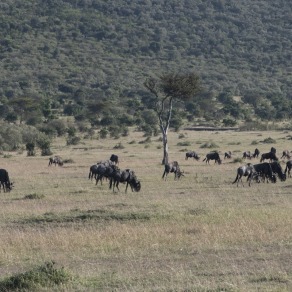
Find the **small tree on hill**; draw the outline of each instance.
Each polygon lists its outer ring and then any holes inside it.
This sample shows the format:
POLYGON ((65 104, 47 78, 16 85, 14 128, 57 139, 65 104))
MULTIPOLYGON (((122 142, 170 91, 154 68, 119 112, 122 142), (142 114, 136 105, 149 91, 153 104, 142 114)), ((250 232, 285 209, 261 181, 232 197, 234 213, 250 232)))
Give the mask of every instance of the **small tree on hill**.
POLYGON ((154 103, 153 109, 156 113, 158 117, 159 122, 159 126, 162 133, 163 145, 163 157, 162 164, 168 164, 168 132, 172 116, 174 101, 180 101, 184 102, 194 97, 201 89, 199 77, 194 73, 180 74, 170 73, 166 73, 161 76, 157 79, 153 78, 149 78, 144 82, 144 86, 151 92, 154 97, 153 101, 154 103))

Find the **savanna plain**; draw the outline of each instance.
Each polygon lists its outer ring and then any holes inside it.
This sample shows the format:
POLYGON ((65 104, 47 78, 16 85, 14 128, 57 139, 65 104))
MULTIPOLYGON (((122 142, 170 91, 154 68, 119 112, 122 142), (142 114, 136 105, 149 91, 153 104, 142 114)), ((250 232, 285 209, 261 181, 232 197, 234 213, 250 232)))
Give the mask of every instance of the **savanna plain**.
MULTIPOLYGON (((54 155, 60 155, 66 162, 63 167, 48 166, 48 157, 39 155, 27 157, 26 152, 5 152, 0 156, 1 167, 6 169, 15 185, 11 193, 0 193, 0 280, 2 284, 16 275, 23 275, 46 263, 53 263, 56 270, 60 269, 68 275, 67 281, 48 286, 38 286, 36 291, 292 291, 292 178, 274 183, 254 183, 249 187, 244 177, 244 186, 233 184, 238 167, 248 162, 259 163, 259 157, 248 161, 240 161, 243 151, 258 149, 263 153, 268 152, 272 146, 276 148, 279 157, 285 149, 292 150, 290 131, 241 132, 235 131, 182 131, 169 133, 169 159, 178 161, 185 175, 176 182, 171 172, 165 182, 162 178, 164 168, 161 164, 163 151, 161 139, 153 136, 149 142, 142 133, 132 130, 128 136, 117 139, 85 139, 78 145, 67 146, 64 138, 55 140, 51 149, 54 155), (97 185, 88 178, 89 167, 98 161, 108 159, 112 153, 119 155, 121 169, 129 168, 134 170, 142 186, 140 192, 125 191, 125 185, 120 185, 120 192, 114 192, 109 189, 107 180, 97 185), (213 149, 204 147, 209 143, 218 150, 223 161, 221 165, 203 162, 203 157, 213 149), (198 161, 191 159, 185 160, 186 150, 195 150, 202 158, 198 161), (232 159, 223 159, 225 150, 233 153, 232 159), (263 142, 270 137, 276 142, 269 144, 263 142)), ((8 291, 7 285, 0 285, 0 291, 8 291)), ((279 162, 285 168, 286 159, 279 162)))

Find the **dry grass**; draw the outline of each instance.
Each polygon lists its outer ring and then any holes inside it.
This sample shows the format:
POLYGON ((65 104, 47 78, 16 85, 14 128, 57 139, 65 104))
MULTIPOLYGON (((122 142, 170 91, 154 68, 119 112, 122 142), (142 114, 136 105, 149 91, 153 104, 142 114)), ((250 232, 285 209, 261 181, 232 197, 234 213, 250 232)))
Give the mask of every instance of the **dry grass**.
POLYGON ((222 133, 183 131, 184 139, 178 139, 179 133, 170 133, 170 159, 179 161, 185 175, 180 181, 174 181, 171 174, 166 182, 161 179, 163 172, 161 142, 156 138, 146 147, 138 142, 146 139, 138 132, 133 132, 127 137, 116 140, 86 140, 78 146, 65 147, 65 140, 57 140, 52 149, 54 153, 74 161, 61 167, 48 166, 48 158, 39 156, 27 158, 26 154, 12 153, 10 158, 1 158, 1 168, 7 168, 16 188, 10 193, 1 193, 0 232, 0 272, 3 278, 28 270, 47 261, 54 261, 72 274, 75 280, 62 287, 61 291, 94 291, 98 290, 117 291, 292 291, 292 211, 292 179, 274 184, 257 184, 238 188, 232 183, 236 175, 236 170, 240 163, 233 163, 233 159, 223 161, 223 165, 206 165, 203 161, 185 160, 185 147, 177 146, 178 142, 190 141, 193 146, 187 148, 198 152, 202 158, 212 149, 199 148, 204 143, 215 143, 222 157, 227 150, 233 151, 234 157, 241 157, 243 151, 258 147, 262 153, 275 146, 278 152, 289 148, 288 133, 282 132, 244 133, 231 131, 222 133), (142 188, 140 193, 124 192, 124 185, 118 194, 108 190, 108 184, 98 185, 88 179, 89 166, 100 160, 109 158, 112 153, 118 154, 121 160, 120 168, 133 168, 141 180, 142 188), (278 142, 273 145, 260 143, 270 137, 278 142), (119 143, 123 145, 125 149, 112 149, 119 143))

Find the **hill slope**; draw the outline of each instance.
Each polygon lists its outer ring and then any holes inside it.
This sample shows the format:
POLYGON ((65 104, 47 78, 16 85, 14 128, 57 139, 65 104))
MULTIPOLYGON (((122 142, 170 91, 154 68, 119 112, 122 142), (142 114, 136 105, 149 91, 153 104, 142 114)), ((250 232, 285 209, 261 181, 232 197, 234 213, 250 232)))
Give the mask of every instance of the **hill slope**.
POLYGON ((0 53, 0 85, 0 101, 5 104, 9 100, 24 96, 32 98, 36 101, 46 98, 54 99, 56 108, 72 99, 82 104, 94 100, 111 100, 120 103, 124 98, 141 94, 145 78, 152 74, 156 75, 168 71, 195 71, 200 75, 207 90, 217 94, 228 88, 233 94, 242 95, 252 91, 261 94, 276 92, 291 97, 290 88, 292 72, 291 58, 292 46, 291 23, 292 7, 290 1, 245 0, 241 1, 219 0, 192 1, 188 0, 142 0, 138 1, 118 0, 25 0, 2 0, 0 6, 0 22, 1 30, 0 53))

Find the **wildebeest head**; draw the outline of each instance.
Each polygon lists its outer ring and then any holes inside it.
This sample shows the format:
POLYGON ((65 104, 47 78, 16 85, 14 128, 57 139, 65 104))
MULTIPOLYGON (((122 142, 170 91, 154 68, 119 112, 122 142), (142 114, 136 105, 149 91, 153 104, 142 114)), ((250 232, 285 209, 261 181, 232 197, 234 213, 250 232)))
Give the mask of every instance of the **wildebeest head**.
POLYGON ((12 182, 5 182, 5 191, 7 192, 11 191, 14 186, 14 183, 12 182))
POLYGON ((130 183, 130 184, 132 188, 135 192, 139 192, 141 189, 141 184, 139 180, 138 181, 136 177, 135 179, 133 179, 130 183))

